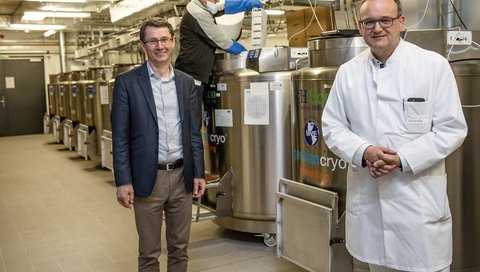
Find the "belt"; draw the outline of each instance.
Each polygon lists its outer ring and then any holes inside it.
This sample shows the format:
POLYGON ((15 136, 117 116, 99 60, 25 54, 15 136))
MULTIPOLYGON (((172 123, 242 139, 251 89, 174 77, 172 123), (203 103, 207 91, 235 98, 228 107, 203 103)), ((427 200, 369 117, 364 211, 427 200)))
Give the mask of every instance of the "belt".
POLYGON ((164 164, 158 164, 158 169, 161 170, 171 171, 172 170, 180 167, 183 166, 183 158, 177 160, 176 161, 164 164))

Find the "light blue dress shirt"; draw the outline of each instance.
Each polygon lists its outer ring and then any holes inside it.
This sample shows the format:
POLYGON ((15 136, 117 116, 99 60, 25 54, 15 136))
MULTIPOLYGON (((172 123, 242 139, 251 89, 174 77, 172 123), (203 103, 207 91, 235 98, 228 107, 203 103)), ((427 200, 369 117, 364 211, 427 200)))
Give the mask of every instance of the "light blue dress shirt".
POLYGON ((183 157, 182 135, 180 113, 173 69, 172 65, 170 65, 168 78, 163 78, 159 77, 150 66, 150 63, 147 62, 148 71, 154 98, 159 130, 158 159, 159 163, 172 162, 183 157))

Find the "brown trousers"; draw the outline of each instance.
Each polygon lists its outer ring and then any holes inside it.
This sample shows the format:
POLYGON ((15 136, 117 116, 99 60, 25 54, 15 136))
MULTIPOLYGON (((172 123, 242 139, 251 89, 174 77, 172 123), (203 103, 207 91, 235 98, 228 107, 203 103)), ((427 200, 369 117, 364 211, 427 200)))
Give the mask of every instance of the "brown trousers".
POLYGON ((183 167, 169 171, 158 170, 155 185, 150 196, 144 198, 136 197, 134 200, 134 209, 136 225, 139 238, 138 272, 156 272, 160 271, 158 259, 161 253, 161 232, 163 215, 165 212, 166 233, 166 237, 168 257, 167 272, 186 272, 188 259, 187 252, 187 248, 189 240, 192 215, 192 194, 186 192, 183 177, 183 167))

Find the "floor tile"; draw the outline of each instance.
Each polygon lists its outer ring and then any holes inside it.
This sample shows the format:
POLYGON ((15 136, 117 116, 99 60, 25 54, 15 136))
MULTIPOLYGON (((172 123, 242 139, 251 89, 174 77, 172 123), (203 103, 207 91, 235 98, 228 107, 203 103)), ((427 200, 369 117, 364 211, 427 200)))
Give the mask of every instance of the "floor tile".
MULTIPOLYGON (((98 168, 98 162, 82 160, 75 151, 66 151, 61 144, 52 144, 52 135, 29 135, 13 137, 0 137, 0 240, 0 272, 131 272, 137 270, 137 237, 133 212, 118 205, 115 198, 115 189, 112 172, 98 168)), ((189 272, 236 272, 301 272, 305 270, 276 257, 275 248, 268 248, 263 243, 263 239, 252 234, 237 232, 220 227, 210 220, 192 223, 191 240, 189 247, 189 272)), ((162 271, 166 271, 165 248, 160 259, 162 271)))

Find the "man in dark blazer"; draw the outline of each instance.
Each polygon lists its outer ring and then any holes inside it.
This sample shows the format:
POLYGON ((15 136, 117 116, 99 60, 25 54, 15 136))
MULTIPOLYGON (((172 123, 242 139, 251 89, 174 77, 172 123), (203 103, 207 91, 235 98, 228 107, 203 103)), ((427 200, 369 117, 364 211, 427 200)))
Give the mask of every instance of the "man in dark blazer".
POLYGON ((152 19, 143 23, 140 30, 140 44, 149 59, 140 67, 117 76, 115 80, 111 114, 114 170, 117 189, 117 199, 122 206, 130 209, 133 204, 139 241, 139 271, 159 271, 158 258, 161 252, 161 231, 163 214, 165 214, 167 247, 168 253, 168 271, 187 271, 187 251, 192 215, 192 197, 200 197, 205 191, 203 148, 200 131, 201 117, 197 95, 192 77, 174 68, 170 63, 175 42, 173 29, 169 23, 160 19, 152 19))

